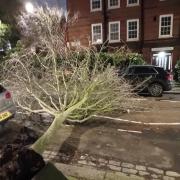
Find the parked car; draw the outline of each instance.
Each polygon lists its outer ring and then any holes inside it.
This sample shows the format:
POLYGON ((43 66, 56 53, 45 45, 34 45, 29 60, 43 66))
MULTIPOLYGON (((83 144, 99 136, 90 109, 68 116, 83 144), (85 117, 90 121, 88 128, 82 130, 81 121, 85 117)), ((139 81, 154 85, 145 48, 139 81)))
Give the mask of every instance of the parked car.
POLYGON ((162 96, 163 92, 164 91, 168 91, 172 89, 172 82, 173 78, 171 74, 163 69, 163 68, 151 65, 132 65, 128 67, 124 73, 124 77, 133 85, 135 90, 139 92, 147 92, 152 96, 157 97, 162 96))
POLYGON ((7 120, 11 118, 15 115, 16 109, 14 104, 12 100, 11 93, 5 88, 1 85, 0 86, 0 126, 4 125, 7 121, 7 120))

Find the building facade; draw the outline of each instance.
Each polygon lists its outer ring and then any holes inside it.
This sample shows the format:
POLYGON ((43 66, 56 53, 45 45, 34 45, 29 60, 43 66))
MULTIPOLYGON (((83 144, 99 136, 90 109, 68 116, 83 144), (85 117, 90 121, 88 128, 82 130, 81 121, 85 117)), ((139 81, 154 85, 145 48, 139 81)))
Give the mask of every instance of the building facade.
POLYGON ((172 70, 176 63, 176 61, 180 59, 180 0, 75 0, 67 0, 67 9, 71 15, 78 14, 78 20, 73 26, 69 28, 69 37, 68 41, 73 45, 80 44, 86 46, 91 44, 99 46, 104 43, 108 43, 109 46, 115 47, 119 47, 123 45, 126 45, 135 52, 138 52, 143 54, 147 62, 156 65, 164 67, 167 70, 172 70))

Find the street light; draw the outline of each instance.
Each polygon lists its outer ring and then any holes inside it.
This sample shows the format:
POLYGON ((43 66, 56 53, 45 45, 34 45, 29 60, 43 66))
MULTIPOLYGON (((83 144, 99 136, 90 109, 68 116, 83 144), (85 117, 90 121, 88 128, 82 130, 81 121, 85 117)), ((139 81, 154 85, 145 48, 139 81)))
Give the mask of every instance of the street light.
POLYGON ((31 2, 27 2, 25 5, 25 8, 28 13, 33 13, 34 11, 34 7, 32 3, 31 2))

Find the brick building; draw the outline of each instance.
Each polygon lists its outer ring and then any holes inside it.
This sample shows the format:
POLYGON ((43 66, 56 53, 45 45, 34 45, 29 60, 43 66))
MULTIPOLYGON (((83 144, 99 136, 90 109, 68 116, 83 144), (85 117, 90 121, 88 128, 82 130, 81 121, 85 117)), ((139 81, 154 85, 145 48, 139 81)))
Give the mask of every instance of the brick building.
POLYGON ((174 66, 177 60, 180 59, 180 0, 67 0, 67 9, 71 14, 78 13, 78 21, 69 30, 69 37, 68 41, 73 45, 79 44, 87 46, 90 44, 99 45, 108 41, 109 45, 115 47, 119 47, 125 44, 127 44, 129 48, 136 52, 144 53, 143 54, 147 62, 150 63, 161 66, 170 71, 174 66))

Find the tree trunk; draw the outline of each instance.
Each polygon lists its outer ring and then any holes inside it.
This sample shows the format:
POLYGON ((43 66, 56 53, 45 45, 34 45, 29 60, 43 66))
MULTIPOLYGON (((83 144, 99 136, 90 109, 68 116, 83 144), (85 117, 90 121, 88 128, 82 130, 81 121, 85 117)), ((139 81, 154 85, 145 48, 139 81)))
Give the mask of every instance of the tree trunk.
POLYGON ((57 132, 62 125, 62 124, 66 119, 67 117, 68 116, 63 113, 58 115, 57 115, 52 123, 46 132, 30 147, 35 151, 40 154, 42 154, 45 149, 49 144, 51 142, 52 138, 54 138, 57 132))
POLYGON ((54 120, 53 122, 46 132, 33 144, 31 148, 35 151, 40 154, 42 154, 46 147, 47 146, 50 144, 52 138, 54 138, 57 132, 60 128, 62 125, 62 124, 66 119, 73 111, 79 107, 87 100, 88 94, 87 92, 82 99, 76 104, 68 109, 64 112, 56 115, 54 120))

